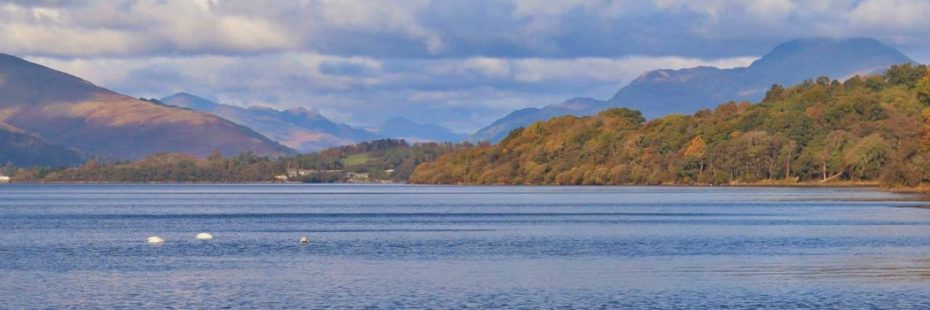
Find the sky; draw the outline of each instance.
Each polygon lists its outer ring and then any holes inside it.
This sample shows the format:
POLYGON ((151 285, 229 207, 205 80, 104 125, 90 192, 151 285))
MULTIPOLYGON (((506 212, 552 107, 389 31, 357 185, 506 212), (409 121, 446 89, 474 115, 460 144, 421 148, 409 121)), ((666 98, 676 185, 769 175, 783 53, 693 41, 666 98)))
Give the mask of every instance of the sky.
POLYGON ((135 97, 158 98, 185 91, 227 104, 281 108, 306 107, 337 121, 367 127, 396 116, 445 126, 468 134, 516 109, 557 103, 573 97, 606 98, 647 70, 707 66, 744 67, 783 41, 806 37, 871 37, 897 48, 918 62, 930 62, 930 0, 835 0, 813 1, 771 0, 746 1, 630 0, 445 0, 282 0, 278 1, 176 0, 64 0, 0 1, 0 50, 86 79, 97 84, 135 97))

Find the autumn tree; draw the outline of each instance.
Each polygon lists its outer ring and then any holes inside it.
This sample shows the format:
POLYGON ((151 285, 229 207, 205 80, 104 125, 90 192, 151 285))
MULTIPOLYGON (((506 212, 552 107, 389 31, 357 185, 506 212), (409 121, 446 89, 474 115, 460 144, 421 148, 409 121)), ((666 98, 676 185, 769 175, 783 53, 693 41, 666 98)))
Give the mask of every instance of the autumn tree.
POLYGON ((705 141, 699 136, 697 136, 692 139, 684 150, 683 155, 687 157, 691 158, 695 160, 699 163, 698 172, 699 170, 699 178, 703 176, 704 169, 707 149, 707 145, 705 141))
POLYGON ((921 103, 925 105, 930 106, 930 71, 927 71, 923 78, 920 79, 916 84, 915 88, 917 96, 921 103))

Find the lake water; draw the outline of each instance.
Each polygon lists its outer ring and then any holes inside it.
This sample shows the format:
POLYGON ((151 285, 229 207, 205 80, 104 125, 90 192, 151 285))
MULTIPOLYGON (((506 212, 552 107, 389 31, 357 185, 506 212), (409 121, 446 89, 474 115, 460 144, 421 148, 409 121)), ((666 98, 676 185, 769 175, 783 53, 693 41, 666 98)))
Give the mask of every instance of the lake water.
POLYGON ((858 189, 620 187, 453 187, 374 185, 0 185, 0 308, 114 308, 362 308, 643 308, 811 308, 930 308, 930 209, 912 208, 926 204, 919 197, 858 189), (167 242, 157 247, 144 242, 149 235, 161 235, 167 242), (213 241, 197 241, 192 237, 203 230, 214 234, 213 241), (301 234, 313 239, 309 246, 297 243, 301 234))

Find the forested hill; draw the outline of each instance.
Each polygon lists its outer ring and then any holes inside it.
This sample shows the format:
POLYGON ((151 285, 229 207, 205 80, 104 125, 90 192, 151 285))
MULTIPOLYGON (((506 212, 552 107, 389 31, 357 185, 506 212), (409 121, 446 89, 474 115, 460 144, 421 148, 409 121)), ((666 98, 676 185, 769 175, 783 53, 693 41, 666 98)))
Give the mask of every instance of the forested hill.
POLYGON ((726 102, 713 110, 703 110, 689 116, 671 115, 645 123, 639 111, 612 108, 590 117, 563 116, 515 130, 500 143, 450 153, 433 162, 421 164, 410 178, 413 183, 518 184, 726 184, 760 182, 876 181, 885 184, 916 185, 930 180, 928 171, 927 120, 930 115, 930 76, 926 67, 907 64, 893 67, 882 75, 852 78, 844 82, 821 78, 785 89, 776 85, 769 90, 760 104, 726 102))
POLYGON ((780 44, 747 67, 719 68, 706 66, 678 69, 660 69, 646 72, 617 91, 613 97, 605 101, 589 98, 577 98, 539 108, 527 108, 516 111, 480 130, 470 137, 470 141, 483 141, 498 142, 514 129, 562 115, 589 116, 608 108, 622 107, 640 110, 648 120, 672 113, 693 113, 701 109, 713 107, 728 100, 757 102, 762 99, 767 89, 773 84, 792 85, 813 77, 826 76, 837 79, 845 79, 858 74, 862 75, 880 73, 894 64, 911 63, 915 62, 899 51, 874 39, 864 38, 807 38, 793 40, 780 44))
POLYGON ((293 156, 272 158, 249 152, 225 158, 218 150, 205 159, 174 153, 155 154, 141 160, 130 162, 101 163, 91 160, 79 167, 52 169, 46 167, 16 168, 11 166, 0 168, 0 173, 12 176, 14 182, 125 182, 129 183, 150 182, 207 182, 216 183, 239 182, 263 182, 280 181, 318 183, 331 182, 405 182, 417 165, 423 162, 434 160, 444 154, 473 146, 466 143, 459 144, 430 142, 409 144, 403 140, 384 139, 331 148, 318 152, 293 156))

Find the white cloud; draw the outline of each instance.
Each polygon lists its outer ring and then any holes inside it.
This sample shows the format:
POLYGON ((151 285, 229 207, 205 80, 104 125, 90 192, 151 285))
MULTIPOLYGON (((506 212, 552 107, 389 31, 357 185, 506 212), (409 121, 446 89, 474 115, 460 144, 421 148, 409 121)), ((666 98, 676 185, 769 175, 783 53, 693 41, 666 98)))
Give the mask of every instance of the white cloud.
POLYGON ((511 72, 511 67, 506 60, 486 57, 478 57, 476 58, 466 59, 463 63, 466 68, 472 69, 482 73, 488 76, 499 77, 507 77, 511 72))
POLYGON ((145 45, 139 39, 125 33, 106 29, 78 30, 72 28, 53 26, 40 26, 18 23, 0 25, 0 42, 16 42, 7 46, 9 52, 18 53, 57 54, 63 52, 73 56, 87 56, 103 54, 128 54, 141 52, 145 45))
POLYGON ((907 33, 914 32, 927 32, 927 27, 930 27, 930 2, 922 1, 886 0, 877 1, 875 0, 867 0, 860 3, 853 9, 849 15, 850 23, 858 28, 870 28, 890 31, 907 33))
POLYGON ((791 14, 796 11, 797 7, 791 0, 759 0, 750 2, 746 10, 751 13, 753 17, 762 19, 765 22, 771 24, 782 21, 791 14))
POLYGON ((0 39, 9 43, 5 46, 13 52, 28 54, 71 56, 133 56, 142 54, 187 52, 191 53, 232 51, 243 52, 279 51, 295 48, 295 38, 289 37, 282 27, 260 15, 236 14, 225 14, 214 11, 215 3, 200 1, 167 0, 156 2, 142 1, 128 2, 124 5, 115 5, 109 2, 92 2, 88 6, 66 9, 36 7, 28 8, 9 3, 0 9, 0 17, 5 18, 0 24, 0 39))
POLYGON ((397 33, 422 41, 429 52, 439 52, 444 46, 441 36, 420 24, 418 18, 418 12, 430 3, 430 1, 420 0, 394 1, 343 0, 322 0, 319 7, 326 25, 335 28, 341 28, 359 31, 397 33))

